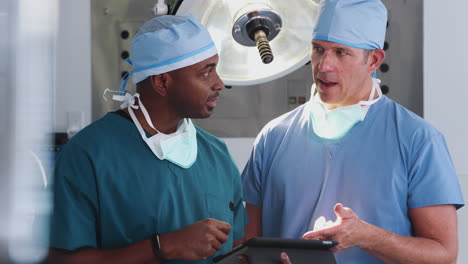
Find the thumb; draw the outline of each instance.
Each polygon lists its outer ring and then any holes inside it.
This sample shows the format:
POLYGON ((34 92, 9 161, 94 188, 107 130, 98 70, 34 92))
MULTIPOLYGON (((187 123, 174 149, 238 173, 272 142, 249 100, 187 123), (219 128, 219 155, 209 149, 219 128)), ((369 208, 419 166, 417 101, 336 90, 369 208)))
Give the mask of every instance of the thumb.
POLYGON ((291 264, 291 263, 288 256, 285 252, 282 252, 280 256, 282 264, 291 264))
POLYGON ((345 207, 341 203, 337 203, 334 208, 334 211, 337 217, 342 219, 346 219, 356 217, 356 216, 352 210, 352 209, 345 207))
POLYGON ((304 234, 303 233, 302 239, 310 240, 317 239, 322 239, 320 240, 326 239, 327 236, 326 235, 327 229, 323 229, 321 230, 313 231, 309 231, 304 234))

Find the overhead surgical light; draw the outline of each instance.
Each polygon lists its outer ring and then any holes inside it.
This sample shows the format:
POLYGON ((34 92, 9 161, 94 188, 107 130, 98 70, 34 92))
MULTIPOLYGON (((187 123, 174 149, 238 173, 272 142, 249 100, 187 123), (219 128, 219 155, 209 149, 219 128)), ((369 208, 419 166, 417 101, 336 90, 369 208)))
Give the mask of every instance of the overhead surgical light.
POLYGON ((264 83, 284 76, 302 66, 310 60, 311 38, 317 12, 319 8, 319 0, 188 0, 184 0, 177 10, 177 14, 191 13, 199 19, 201 23, 207 27, 219 51, 220 57, 218 72, 226 85, 235 86, 244 86, 264 83))
POLYGON ((257 46, 263 63, 267 64, 272 62, 274 57, 270 47, 269 42, 275 38, 281 30, 282 24, 281 18, 277 13, 270 9, 271 10, 256 10, 245 12, 241 10, 239 13, 240 15, 236 20, 232 28, 232 37, 240 44, 246 46, 257 46))

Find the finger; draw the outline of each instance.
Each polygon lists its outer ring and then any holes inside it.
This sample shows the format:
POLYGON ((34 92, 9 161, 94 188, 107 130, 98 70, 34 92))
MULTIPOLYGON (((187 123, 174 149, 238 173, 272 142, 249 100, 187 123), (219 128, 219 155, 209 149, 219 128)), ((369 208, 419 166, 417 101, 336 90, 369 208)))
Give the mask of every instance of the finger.
POLYGON ((214 221, 216 227, 220 230, 226 234, 228 234, 229 233, 231 229, 231 225, 228 223, 222 221, 216 220, 215 219, 215 223, 214 221))
POLYGON ((337 231, 337 227, 335 226, 327 228, 326 228, 319 230, 306 232, 303 236, 302 238, 311 240, 312 239, 318 239, 323 240, 332 239, 334 235, 335 235, 337 231))
POLYGON ((309 231, 307 232, 302 235, 302 239, 314 239, 311 237, 314 237, 316 232, 318 231, 309 231))
POLYGON ((212 240, 211 243, 213 248, 217 251, 221 249, 222 245, 222 243, 221 243, 217 240, 212 240))
POLYGON ((329 249, 330 251, 335 252, 333 253, 339 252, 345 249, 347 249, 341 246, 340 245, 340 244, 336 246, 329 249))
POLYGON ((214 229, 213 232, 213 234, 217 241, 219 241, 221 243, 226 243, 224 242, 228 241, 228 237, 229 238, 227 234, 222 231, 218 229, 214 229))
POLYGON ((213 256, 213 255, 218 251, 213 248, 211 248, 208 253, 207 257, 213 256))
POLYGON ((319 239, 323 238, 322 232, 323 234, 322 230, 317 230, 319 231, 310 231, 305 233, 302 237, 304 239, 308 239, 310 240, 315 239, 319 239))
POLYGON ((250 263, 249 259, 247 255, 239 254, 241 255, 237 255, 237 258, 241 264, 250 264, 250 263))
POLYGON ((344 207, 341 203, 337 203, 334 208, 335 213, 337 217, 344 219, 351 218, 355 217, 355 215, 352 209, 344 207))
POLYGON ((289 259, 289 258, 285 252, 282 252, 281 255, 280 254, 282 264, 291 264, 290 260, 289 259))
POLYGON ((216 238, 219 242, 224 243, 229 240, 229 236, 222 232, 218 231, 216 234, 216 238))

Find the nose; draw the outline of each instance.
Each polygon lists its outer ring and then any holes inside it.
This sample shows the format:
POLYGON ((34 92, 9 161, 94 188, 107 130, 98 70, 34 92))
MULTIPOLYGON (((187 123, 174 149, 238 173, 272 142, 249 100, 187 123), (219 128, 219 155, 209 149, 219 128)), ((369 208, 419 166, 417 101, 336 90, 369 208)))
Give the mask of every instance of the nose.
POLYGON ((217 72, 215 72, 215 77, 214 75, 215 80, 214 81, 213 90, 218 91, 223 90, 225 88, 224 83, 219 76, 217 72))
POLYGON ((329 72, 333 70, 334 64, 335 62, 333 56, 328 52, 324 52, 320 57, 319 61, 318 68, 320 72, 329 72))

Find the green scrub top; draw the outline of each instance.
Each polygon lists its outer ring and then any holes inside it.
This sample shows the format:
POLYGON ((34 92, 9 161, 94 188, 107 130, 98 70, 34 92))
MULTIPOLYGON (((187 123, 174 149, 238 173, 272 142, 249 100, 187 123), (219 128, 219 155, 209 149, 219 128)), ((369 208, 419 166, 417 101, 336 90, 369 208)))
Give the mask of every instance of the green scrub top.
MULTIPOLYGON (((229 239, 216 255, 231 250, 233 241, 243 237, 243 231, 247 220, 242 197, 241 181, 238 169, 231 157, 224 142, 198 127, 197 132, 198 155, 195 163, 188 169, 182 168, 166 160, 159 160, 152 152, 141 137, 132 121, 115 113, 110 113, 82 130, 64 147, 57 159, 54 184, 54 210, 51 227, 51 247, 70 250, 86 247, 107 249, 123 247, 148 238, 156 233, 164 233, 179 230, 205 218, 212 218, 229 223, 232 228, 229 234, 229 239)), ((191 263, 212 263, 211 258, 191 263)), ((186 261, 176 261, 172 263, 183 263, 186 261)))

